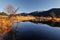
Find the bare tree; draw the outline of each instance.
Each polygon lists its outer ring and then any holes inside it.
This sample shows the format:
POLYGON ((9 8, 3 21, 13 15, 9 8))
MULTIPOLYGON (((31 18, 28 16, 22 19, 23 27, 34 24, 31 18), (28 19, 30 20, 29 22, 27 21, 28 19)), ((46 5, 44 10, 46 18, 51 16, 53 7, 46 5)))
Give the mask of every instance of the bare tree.
POLYGON ((10 5, 10 4, 6 6, 5 11, 8 15, 13 14, 15 9, 11 6, 13 5, 10 5))
MULTIPOLYGON (((19 8, 16 9, 11 5, 10 4, 6 6, 5 11, 9 16, 8 20, 9 19, 10 21, 10 18, 16 14, 19 8)), ((12 29, 10 33, 9 31, 11 38, 15 39, 14 36, 16 35, 14 31, 12 29)), ((17 25, 15 31, 17 30, 18 26, 18 18, 17 20, 17 25)))
POLYGON ((52 11, 50 15, 52 18, 56 17, 55 13, 52 11))
POLYGON ((6 6, 5 11, 8 15, 15 14, 17 13, 15 12, 17 12, 19 8, 15 9, 13 6, 9 4, 9 5, 6 6))

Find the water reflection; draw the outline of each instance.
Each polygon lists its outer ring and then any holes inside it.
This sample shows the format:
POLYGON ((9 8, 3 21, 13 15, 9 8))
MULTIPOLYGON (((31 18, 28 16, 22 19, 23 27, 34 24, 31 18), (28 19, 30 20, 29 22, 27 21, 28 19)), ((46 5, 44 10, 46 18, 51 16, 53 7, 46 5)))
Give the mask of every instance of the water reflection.
MULTIPOLYGON (((37 24, 35 24, 31 22, 26 21, 28 22, 20 22, 18 25, 18 29, 19 29, 17 33, 16 31, 16 36, 15 40, 60 40, 60 28, 58 27, 52 27, 46 24, 41 24, 43 23, 37 24)), ((13 30, 15 30, 17 25, 17 23, 14 23, 13 28, 13 30)), ((5 37, 8 38, 8 36, 5 37)), ((5 39, 8 40, 10 39, 5 39)))

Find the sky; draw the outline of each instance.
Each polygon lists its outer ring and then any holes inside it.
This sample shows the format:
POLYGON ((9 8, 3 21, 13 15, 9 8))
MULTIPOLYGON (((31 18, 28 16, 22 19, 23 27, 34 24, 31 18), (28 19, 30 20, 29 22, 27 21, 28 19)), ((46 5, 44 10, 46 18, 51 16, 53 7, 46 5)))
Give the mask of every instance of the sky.
POLYGON ((5 7, 9 4, 10 4, 15 8, 19 8, 18 12, 20 13, 24 12, 27 13, 37 11, 41 11, 48 10, 52 8, 60 8, 60 0, 0 0, 0 11, 4 11, 5 7))

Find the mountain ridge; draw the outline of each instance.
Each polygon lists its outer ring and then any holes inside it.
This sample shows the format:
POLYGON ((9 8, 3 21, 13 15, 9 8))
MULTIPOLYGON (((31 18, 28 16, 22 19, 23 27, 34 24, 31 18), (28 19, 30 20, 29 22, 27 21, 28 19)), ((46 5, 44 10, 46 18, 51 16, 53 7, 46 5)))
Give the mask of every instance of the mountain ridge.
MULTIPOLYGON (((48 17, 46 16, 51 16, 52 11, 56 17, 60 17, 60 8, 54 8, 50 9, 46 11, 43 11, 39 12, 41 11, 36 11, 28 13, 20 13, 15 15, 20 15, 24 16, 28 15, 37 16, 43 16, 48 17)), ((2 12, 0 12, 0 15, 8 15, 6 13, 2 12)))

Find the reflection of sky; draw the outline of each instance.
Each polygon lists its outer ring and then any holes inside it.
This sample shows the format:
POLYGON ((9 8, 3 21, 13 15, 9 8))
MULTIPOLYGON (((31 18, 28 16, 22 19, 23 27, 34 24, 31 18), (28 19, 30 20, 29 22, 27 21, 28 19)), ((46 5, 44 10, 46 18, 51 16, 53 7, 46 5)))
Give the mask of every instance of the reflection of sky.
POLYGON ((4 9, 7 4, 11 4, 15 7, 19 7, 20 8, 19 12, 29 12, 39 10, 39 11, 42 10, 46 10, 52 8, 60 8, 60 0, 0 0, 0 11, 3 11, 3 7, 4 9))
MULTIPOLYGON (((32 31, 36 31, 34 32, 37 33, 40 35, 41 32, 43 36, 44 35, 48 37, 50 37, 59 38, 60 40, 60 28, 58 27, 52 27, 45 24, 36 24, 28 22, 21 22, 19 25, 19 29, 20 33, 22 33, 26 31, 30 31, 28 30, 32 31)), ((14 27, 16 27, 16 24, 14 24, 14 27)))

